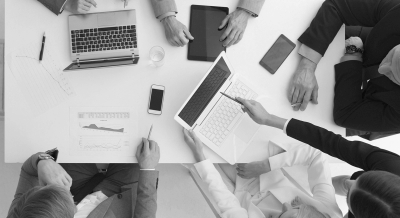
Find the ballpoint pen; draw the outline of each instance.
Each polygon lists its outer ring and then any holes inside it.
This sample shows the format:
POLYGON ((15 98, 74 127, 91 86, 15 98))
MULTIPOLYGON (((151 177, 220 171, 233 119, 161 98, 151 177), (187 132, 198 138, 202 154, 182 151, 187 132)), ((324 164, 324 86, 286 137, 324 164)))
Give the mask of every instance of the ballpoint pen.
POLYGON ((148 140, 150 140, 150 138, 152 131, 153 125, 152 125, 149 132, 147 139, 148 140))
POLYGON ((241 105, 242 105, 244 104, 234 98, 222 92, 220 92, 221 94, 230 99, 240 104, 241 105))
POLYGON ((43 56, 45 42, 46 36, 45 35, 45 31, 42 38, 42 42, 39 58, 39 62, 42 60, 43 56))

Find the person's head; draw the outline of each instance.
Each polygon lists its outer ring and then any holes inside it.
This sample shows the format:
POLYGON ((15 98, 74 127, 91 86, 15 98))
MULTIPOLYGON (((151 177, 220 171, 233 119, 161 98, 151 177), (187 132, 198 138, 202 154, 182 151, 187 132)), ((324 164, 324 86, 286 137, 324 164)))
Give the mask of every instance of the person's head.
POLYGON ((351 187, 348 193, 347 199, 347 203, 351 212, 358 218, 391 218, 400 217, 400 177, 391 173, 383 171, 370 171, 361 175, 351 187))
POLYGON ((31 189, 22 195, 18 202, 13 211, 15 217, 20 218, 73 218, 76 211, 76 207, 73 200, 71 193, 64 187, 57 185, 49 185, 47 186, 37 186, 31 189))
POLYGON ((279 217, 280 218, 327 218, 331 217, 329 215, 325 215, 317 210, 316 208, 310 205, 307 205, 302 203, 300 198, 296 197, 292 202, 291 204, 287 203, 284 203, 282 208, 282 212, 279 217))

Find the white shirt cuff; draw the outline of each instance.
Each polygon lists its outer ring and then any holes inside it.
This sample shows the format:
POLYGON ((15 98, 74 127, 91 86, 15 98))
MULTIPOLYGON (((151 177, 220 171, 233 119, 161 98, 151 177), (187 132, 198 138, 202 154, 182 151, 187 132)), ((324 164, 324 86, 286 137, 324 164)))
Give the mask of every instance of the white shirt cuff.
POLYGON ((289 122, 291 119, 288 119, 285 123, 283 130, 283 131, 287 136, 286 128, 287 130, 287 126, 289 122))
POLYGON ((160 22, 165 18, 171 16, 175 16, 176 14, 176 12, 168 12, 166 13, 165 13, 161 15, 158 17, 157 18, 160 22))
POLYGON ((304 57, 308 59, 316 64, 318 64, 320 60, 322 57, 322 55, 317 52, 306 45, 304 44, 302 44, 299 49, 297 53, 304 57))

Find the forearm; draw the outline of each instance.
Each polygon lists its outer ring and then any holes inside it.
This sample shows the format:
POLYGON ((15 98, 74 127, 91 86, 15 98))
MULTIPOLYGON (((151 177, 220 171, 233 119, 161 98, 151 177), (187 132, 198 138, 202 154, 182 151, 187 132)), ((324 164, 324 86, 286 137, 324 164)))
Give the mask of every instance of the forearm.
POLYGON ((332 183, 335 189, 335 192, 337 195, 346 196, 348 192, 349 188, 349 187, 346 182, 347 181, 350 179, 350 176, 344 175, 340 176, 337 176, 332 178, 332 183))
POLYGON ((132 203, 135 204, 134 218, 155 218, 157 209, 157 191, 158 171, 140 171, 138 184, 137 191, 137 201, 132 203))
POLYGON ((166 13, 170 13, 171 12, 175 14, 178 13, 176 5, 174 0, 151 0, 152 7, 155 15, 155 17, 159 19, 160 17, 164 16, 163 18, 165 18, 165 15, 166 13))
POLYGON ((263 5, 265 1, 266 0, 240 0, 238 6, 236 7, 244 10, 250 12, 250 15, 251 13, 253 17, 257 17, 259 15, 263 5))

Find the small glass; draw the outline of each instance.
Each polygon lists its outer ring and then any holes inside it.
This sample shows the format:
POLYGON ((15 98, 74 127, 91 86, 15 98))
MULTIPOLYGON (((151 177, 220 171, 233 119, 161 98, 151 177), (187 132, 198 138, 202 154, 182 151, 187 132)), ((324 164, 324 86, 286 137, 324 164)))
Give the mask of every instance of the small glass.
POLYGON ((149 53, 150 57, 150 59, 155 66, 158 67, 162 66, 164 63, 165 57, 165 53, 163 48, 159 46, 155 46, 153 47, 152 47, 149 53))

